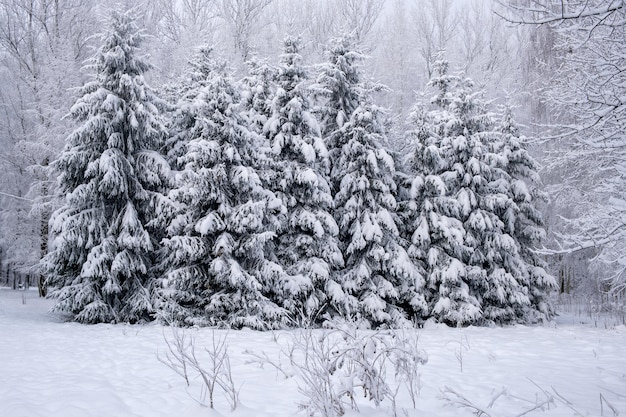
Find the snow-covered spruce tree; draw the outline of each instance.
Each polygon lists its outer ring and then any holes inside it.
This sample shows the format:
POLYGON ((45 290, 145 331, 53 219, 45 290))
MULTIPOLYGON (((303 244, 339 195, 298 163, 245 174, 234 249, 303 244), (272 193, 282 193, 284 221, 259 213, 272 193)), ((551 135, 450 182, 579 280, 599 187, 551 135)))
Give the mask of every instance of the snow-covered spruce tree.
POLYGON ((548 298, 549 293, 556 288, 555 278, 546 272, 544 262, 534 249, 539 247, 546 234, 542 215, 537 206, 538 202, 546 201, 547 197, 540 189, 541 183, 538 173, 538 164, 530 155, 524 146, 525 139, 521 134, 512 114, 511 107, 505 107, 497 127, 498 140, 493 142, 493 152, 497 157, 496 162, 508 178, 507 194, 514 204, 509 210, 500 215, 507 226, 509 233, 519 243, 519 252, 523 263, 522 272, 525 276, 522 281, 529 289, 529 295, 532 308, 530 320, 547 320, 554 316, 554 309, 548 298))
POLYGON ((267 242, 275 236, 273 231, 277 226, 276 215, 284 211, 281 200, 265 189, 258 173, 265 158, 260 152, 260 138, 248 129, 248 121, 240 112, 240 93, 223 66, 211 61, 205 50, 201 50, 198 58, 204 61, 205 75, 190 85, 178 106, 186 109, 184 122, 185 136, 190 139, 180 160, 183 170, 177 175, 176 186, 169 194, 176 207, 176 215, 168 227, 170 237, 164 240, 165 260, 170 269, 164 280, 164 302, 162 314, 164 320, 183 325, 215 325, 261 329, 283 327, 287 321, 286 311, 267 297, 284 276, 282 268, 265 257, 267 242))
POLYGON ((186 150, 186 145, 190 141, 195 121, 195 116, 193 103, 200 89, 209 83, 209 78, 213 69, 212 48, 206 45, 200 47, 188 62, 184 72, 178 81, 167 85, 167 93, 172 109, 169 129, 170 131, 163 150, 172 168, 178 170, 182 168, 179 160, 186 150))
POLYGON ((480 317, 481 311, 479 301, 469 291, 466 260, 471 250, 464 242, 466 232, 460 216, 461 208, 453 193, 451 185, 446 183, 446 175, 450 173, 451 167, 448 145, 444 142, 444 138, 435 133, 436 123, 445 123, 444 114, 427 111, 419 102, 414 107, 410 116, 411 129, 407 133, 407 141, 414 148, 407 159, 407 165, 414 176, 408 187, 408 198, 400 203, 400 209, 404 233, 410 244, 407 251, 411 259, 423 268, 426 281, 426 300, 428 304, 427 316, 452 325, 461 325, 475 322, 480 317))
POLYGON ((95 79, 81 88, 82 96, 72 108, 70 114, 80 125, 68 138, 65 150, 54 164, 59 171, 60 190, 65 196, 65 204, 55 213, 51 222, 54 236, 53 249, 42 261, 48 284, 54 288, 50 295, 58 300, 54 310, 72 313, 77 321, 88 323, 150 320, 153 312, 152 293, 154 280, 149 274, 158 242, 153 239, 148 226, 168 169, 167 162, 155 151, 162 143, 166 131, 156 106, 158 101, 144 80, 144 73, 151 67, 139 56, 139 48, 144 37, 136 25, 131 12, 121 13, 114 12, 110 20, 108 31, 101 37, 102 45, 88 66, 95 72, 95 79))
POLYGON ((393 159, 382 147, 385 133, 382 124, 382 110, 372 103, 371 92, 376 87, 360 81, 357 65, 362 56, 353 49, 348 40, 344 39, 335 43, 329 54, 329 62, 323 66, 318 81, 319 87, 327 92, 327 99, 320 108, 324 123, 325 139, 329 149, 331 171, 330 175, 335 205, 335 218, 339 226, 340 243, 346 267, 338 272, 338 281, 343 285, 344 297, 343 314, 364 320, 373 327, 388 325, 396 327, 408 324, 408 318, 421 318, 427 307, 422 294, 423 276, 404 250, 397 226, 396 203, 395 165, 393 159))
POLYGON ((498 155, 491 154, 491 146, 499 137, 494 132, 495 120, 478 97, 480 93, 474 91, 471 80, 459 80, 448 109, 453 119, 448 123, 447 132, 455 158, 451 177, 455 196, 461 207, 461 219, 464 223, 466 244, 473 250, 467 261, 467 276, 471 294, 479 300, 482 308, 481 324, 523 322, 527 320, 526 314, 529 301, 523 266, 520 256, 519 244, 510 233, 505 220, 501 215, 516 210, 514 203, 505 191, 510 178, 491 160, 498 155))
MULTIPOLYGON (((201 45, 188 61, 187 65, 179 79, 165 85, 164 89, 168 104, 167 124, 168 134, 161 151, 165 156, 172 170, 169 180, 168 191, 175 187, 175 176, 176 172, 183 170, 185 164, 181 157, 186 153, 188 143, 193 139, 197 132, 194 128, 197 117, 197 107, 195 103, 200 90, 208 85, 216 64, 212 58, 213 48, 207 45, 201 45)), ((176 214, 176 203, 165 197, 156 211, 156 217, 155 222, 164 233, 161 238, 167 237, 166 230, 176 214)), ((158 274, 162 275, 166 271, 159 266, 158 274)), ((160 259, 164 258, 166 254, 161 254, 160 259)), ((161 266, 167 265, 161 262, 161 266)))
POLYGON ((284 43, 284 49, 277 75, 277 89, 272 102, 272 114, 264 129, 265 134, 269 141, 274 162, 274 171, 269 180, 269 186, 283 202, 287 209, 273 246, 273 253, 277 262, 284 266, 288 276, 284 282, 276 282, 273 298, 289 311, 296 322, 314 323, 322 319, 322 315, 333 305, 344 301, 340 285, 331 278, 332 271, 342 266, 343 261, 336 237, 339 230, 331 212, 333 203, 328 184, 321 172, 327 161, 327 150, 320 135, 318 123, 311 113, 305 85, 305 74, 299 53, 299 40, 289 37, 284 43))
POLYGON ((503 147, 498 145, 501 135, 495 128, 495 120, 472 88, 471 81, 448 75, 446 61, 438 61, 435 66, 436 74, 430 81, 431 86, 437 87, 438 93, 432 103, 437 107, 428 113, 418 106, 413 114, 415 151, 412 160, 413 169, 417 174, 411 192, 412 202, 408 204, 417 213, 412 240, 411 254, 425 261, 429 272, 431 314, 439 320, 452 324, 521 322, 531 320, 529 296, 535 284, 529 282, 528 270, 522 255, 522 243, 516 239, 514 217, 520 210, 511 191, 521 184, 513 186, 502 157, 503 147), (452 268, 444 272, 438 271, 442 252, 453 259, 443 261, 452 268), (454 241, 454 246, 439 250, 442 241, 454 241))
POLYGON ((248 62, 250 74, 242 80, 241 87, 243 99, 242 100, 245 111, 250 122, 250 129, 256 133, 263 134, 263 128, 271 115, 272 109, 272 99, 274 95, 274 82, 277 76, 277 69, 266 62, 254 61, 248 62))
POLYGON ((339 160, 343 146, 347 140, 340 130, 349 119, 360 103, 361 99, 366 93, 363 88, 359 75, 358 66, 363 59, 362 54, 355 49, 350 38, 345 37, 331 41, 332 45, 328 53, 328 62, 321 65, 321 70, 315 87, 316 95, 320 96, 322 102, 316 110, 319 115, 322 136, 328 151, 330 168, 329 183, 333 197, 340 187, 341 178, 333 173, 333 164, 339 160))

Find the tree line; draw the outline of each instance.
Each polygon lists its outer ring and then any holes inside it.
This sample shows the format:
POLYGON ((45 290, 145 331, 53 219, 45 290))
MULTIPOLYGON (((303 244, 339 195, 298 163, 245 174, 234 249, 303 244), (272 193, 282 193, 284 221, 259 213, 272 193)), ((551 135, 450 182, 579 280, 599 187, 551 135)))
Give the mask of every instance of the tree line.
POLYGON ((262 329, 318 324, 335 317, 355 320, 368 327, 413 325, 431 319, 453 325, 531 322, 550 318, 554 314, 547 295, 556 284, 534 251, 544 235, 541 215, 536 206, 541 199, 536 163, 529 155, 509 108, 492 113, 471 80, 451 74, 443 54, 436 59, 427 93, 435 96, 415 102, 405 127, 408 149, 403 156, 386 149, 388 113, 374 103, 373 96, 384 88, 362 77, 363 56, 349 36, 330 43, 326 62, 311 76, 301 61, 299 39, 287 37, 278 66, 259 61, 252 63, 248 75, 236 81, 207 46, 191 57, 184 75, 157 92, 143 78, 150 67, 140 51, 144 35, 131 12, 115 12, 89 65, 94 77, 80 88, 80 96, 69 112, 76 125, 54 167, 59 173, 59 189, 65 203, 52 215, 52 248, 42 263, 58 311, 67 312, 80 322, 142 322, 156 318, 178 325, 213 325, 262 329))

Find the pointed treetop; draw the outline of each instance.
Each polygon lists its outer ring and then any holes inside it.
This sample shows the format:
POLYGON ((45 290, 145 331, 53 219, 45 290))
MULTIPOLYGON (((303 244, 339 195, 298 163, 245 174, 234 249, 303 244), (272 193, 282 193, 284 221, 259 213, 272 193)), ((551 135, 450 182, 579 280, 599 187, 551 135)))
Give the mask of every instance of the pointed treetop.
POLYGON ((188 62, 188 76, 193 81, 201 81, 206 80, 211 72, 214 71, 216 65, 213 56, 213 47, 208 45, 203 45, 198 47, 195 53, 188 62))
POLYGON ((103 77, 117 72, 127 74, 131 76, 141 75, 152 67, 142 59, 138 58, 137 51, 147 36, 144 30, 138 28, 136 12, 134 8, 123 12, 114 10, 109 19, 106 31, 100 35, 102 44, 96 57, 95 57, 93 65, 99 74, 104 69, 103 77))
POLYGON ((502 109, 502 114, 499 129, 500 133, 508 134, 514 136, 519 136, 520 130, 518 125, 513 116, 513 112, 512 108, 510 104, 506 104, 502 109))
POLYGON ((301 64, 302 58, 300 54, 301 42, 300 37, 287 37, 283 43, 283 52, 281 55, 281 65, 279 68, 278 84, 287 91, 293 90, 300 82, 306 78, 306 74, 301 64))
POLYGON ((433 75, 427 85, 438 89, 438 95, 431 100, 435 104, 441 107, 445 107, 450 104, 450 100, 449 93, 451 88, 454 83, 458 82, 458 77, 449 74, 449 63, 445 58, 445 51, 440 51, 437 55, 437 59, 433 65, 433 75))

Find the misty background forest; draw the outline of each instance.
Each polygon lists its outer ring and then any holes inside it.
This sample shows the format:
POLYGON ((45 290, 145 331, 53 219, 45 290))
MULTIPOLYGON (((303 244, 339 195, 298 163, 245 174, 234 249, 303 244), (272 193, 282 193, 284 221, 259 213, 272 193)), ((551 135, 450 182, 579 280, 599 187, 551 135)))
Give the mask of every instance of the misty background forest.
POLYGON ((322 305, 338 314, 355 315, 375 326, 432 317, 449 324, 548 320, 554 312, 545 298, 552 293, 591 301, 596 307, 623 311, 626 280, 624 167, 626 78, 624 54, 626 6, 623 1, 435 0, 164 0, 120 2, 83 0, 0 0, 0 284, 40 286, 42 296, 49 285, 61 311, 74 313, 80 322, 141 321, 155 313, 168 322, 203 324, 203 313, 235 327, 271 328, 314 320, 322 305), (137 106, 132 127, 143 126, 137 170, 141 191, 113 211, 123 219, 115 226, 92 220, 92 228, 118 228, 115 245, 126 247, 125 267, 117 264, 107 244, 71 237, 73 208, 85 201, 75 190, 97 169, 103 175, 96 193, 108 208, 114 193, 130 194, 109 181, 105 171, 117 163, 111 153, 99 155, 100 168, 78 161, 87 153, 71 153, 99 133, 93 109, 121 109, 116 101, 97 92, 110 81, 131 89, 148 104, 137 106), (499 242, 490 248, 479 246, 492 239, 468 226, 474 220, 462 219, 463 229, 424 212, 453 218, 466 186, 491 205, 493 218, 506 219, 504 203, 484 190, 503 186, 534 228, 527 233, 512 225, 507 229, 517 246, 499 242), (350 187, 351 167, 377 165, 371 174, 374 193, 363 197, 381 217, 384 231, 368 231, 362 218, 363 237, 371 236, 381 248, 355 244, 355 228, 350 197, 363 189, 350 187), (472 151, 484 156, 489 186, 475 189, 461 181, 453 201, 442 201, 454 183, 417 143, 438 147, 451 166, 473 169, 472 151), (203 170, 233 156, 197 139, 225 136, 238 146, 237 165, 224 175, 238 179, 228 198, 217 195, 203 170), (192 281, 204 272, 219 280, 228 263, 236 298, 226 287, 207 298, 206 289, 192 281), (315 217, 314 238, 306 245, 286 229, 293 226, 292 211, 315 217), (111 55, 118 38, 129 47, 127 67, 139 84, 128 85, 114 77, 118 57, 111 55), (251 207, 244 223, 220 224, 224 199, 234 206, 263 201, 262 209, 251 207), (517 278, 515 270, 526 278, 490 295, 479 281, 503 271, 517 278), (441 225, 443 240, 450 238, 450 248, 419 232, 422 218, 441 225), (102 279, 101 304, 74 280, 79 276, 102 279), (379 271, 367 261, 373 288, 365 286, 359 261, 376 258, 379 250, 386 254, 379 271), (443 136, 458 119, 467 123, 458 134, 482 139, 460 144, 443 136), (378 161, 351 159, 344 136, 356 141, 378 161), (247 221, 260 225, 246 244, 234 237, 247 221), (301 124, 288 136, 282 123, 301 110, 301 124), (224 264, 189 265, 189 259, 220 258, 226 253, 224 264), (431 259, 435 245, 449 258, 444 268, 431 259), (132 274, 156 276, 150 284, 130 284, 132 274), (443 293, 450 272, 465 280, 443 293), (232 273, 235 248, 248 251, 232 273), (149 230, 141 240, 133 227, 145 221, 149 230), (279 178, 280 167, 295 172, 293 181, 279 178), (518 168, 496 156, 518 155, 518 168), (513 261, 491 259, 491 252, 508 253, 513 261), (131 258, 144 250, 155 251, 140 262, 131 258), (148 150, 162 152, 167 169, 148 150), (252 300, 254 306, 244 315, 237 313, 252 300), (466 246, 485 257, 465 255, 466 246), (273 281, 256 283, 258 276, 271 277, 273 281), (229 230, 226 244, 217 234, 229 230), (474 236, 454 247, 460 236, 474 236), (435 190, 427 202, 429 183, 435 190), (441 184, 431 178, 441 173, 441 184))

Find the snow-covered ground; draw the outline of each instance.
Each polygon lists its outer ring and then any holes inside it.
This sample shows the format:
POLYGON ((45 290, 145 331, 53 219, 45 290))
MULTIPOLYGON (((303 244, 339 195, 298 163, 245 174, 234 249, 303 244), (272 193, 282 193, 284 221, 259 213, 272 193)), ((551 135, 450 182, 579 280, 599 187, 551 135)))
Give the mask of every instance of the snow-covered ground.
MULTIPOLYGON (((36 291, 15 291, 0 287, 0 417, 69 417, 180 416, 287 417, 298 415, 298 405, 306 400, 299 390, 303 385, 297 376, 286 378, 272 366, 250 363, 251 355, 243 352, 263 353, 287 367, 285 356, 280 353, 299 332, 214 331, 210 329, 187 330, 186 334, 195 338, 196 350, 201 361, 208 361, 203 347, 211 345, 213 338, 226 338, 234 383, 239 389, 240 404, 232 413, 225 397, 219 393, 214 411, 202 406, 195 400, 201 398, 201 381, 194 379, 188 388, 185 381, 159 360, 168 351, 164 336, 172 340, 172 330, 159 325, 85 325, 63 322, 61 317, 48 313, 52 301, 39 299, 36 291)), ((419 331, 419 347, 428 354, 428 362, 420 368, 421 389, 415 410, 406 391, 401 387, 398 396, 398 416, 472 416, 477 412, 471 408, 450 406, 451 400, 457 404, 464 402, 481 409, 489 416, 518 416, 540 404, 544 406, 524 415, 535 416, 607 416, 626 415, 626 326, 596 326, 572 316, 561 316, 553 325, 540 327, 472 328, 455 329, 429 323, 419 331)), ((349 410, 345 415, 375 417, 393 416, 389 402, 383 402, 379 408, 359 397, 359 412, 349 410)))

